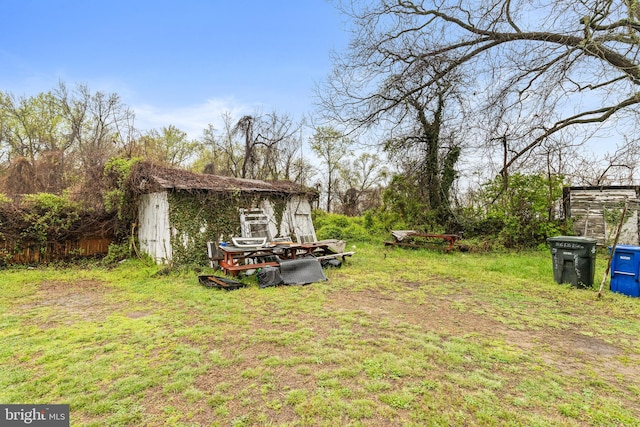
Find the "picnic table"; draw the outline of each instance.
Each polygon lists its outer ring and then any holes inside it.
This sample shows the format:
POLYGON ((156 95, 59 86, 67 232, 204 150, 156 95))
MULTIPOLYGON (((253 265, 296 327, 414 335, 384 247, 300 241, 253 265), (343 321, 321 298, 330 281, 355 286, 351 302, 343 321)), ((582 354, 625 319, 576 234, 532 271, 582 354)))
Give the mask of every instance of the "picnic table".
POLYGON ((392 235, 395 241, 385 242, 385 245, 398 246, 412 247, 416 248, 433 247, 441 249, 447 252, 455 248, 456 241, 461 237, 455 234, 443 234, 418 232, 413 230, 398 230, 392 231, 392 235))
POLYGON ((269 244, 264 246, 248 247, 242 247, 226 244, 220 244, 219 248, 223 258, 218 261, 219 266, 226 274, 235 275, 241 271, 246 271, 269 266, 278 267, 280 259, 295 259, 311 255, 323 259, 340 256, 345 257, 354 253, 335 253, 329 248, 329 244, 321 242, 301 243, 279 243, 269 244))
POLYGON ((277 266, 280 264, 276 261, 271 261, 271 257, 275 257, 273 250, 275 248, 263 247, 256 247, 252 248, 246 247, 240 247, 229 245, 220 245, 219 248, 222 252, 223 258, 219 261, 219 265, 225 273, 234 276, 239 272, 269 266, 277 266))

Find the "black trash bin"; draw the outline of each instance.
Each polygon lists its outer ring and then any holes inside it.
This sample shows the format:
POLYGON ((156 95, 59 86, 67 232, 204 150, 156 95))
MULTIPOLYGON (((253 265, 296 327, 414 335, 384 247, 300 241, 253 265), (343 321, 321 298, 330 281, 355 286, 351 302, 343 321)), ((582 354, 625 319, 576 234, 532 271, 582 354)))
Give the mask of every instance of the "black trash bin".
POLYGON ((553 272, 554 278, 557 283, 569 283, 574 286, 584 288, 593 286, 595 269, 596 251, 597 240, 590 238, 570 236, 558 236, 546 239, 550 246, 553 263, 553 272))

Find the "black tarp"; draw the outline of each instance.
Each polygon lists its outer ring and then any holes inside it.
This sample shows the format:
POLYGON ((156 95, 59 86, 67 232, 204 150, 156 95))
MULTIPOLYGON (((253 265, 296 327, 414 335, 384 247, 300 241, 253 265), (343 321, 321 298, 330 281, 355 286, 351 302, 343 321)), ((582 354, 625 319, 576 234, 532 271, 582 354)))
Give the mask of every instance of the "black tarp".
POLYGON ((267 266, 262 268, 258 271, 257 276, 259 288, 263 288, 282 285, 284 282, 280 274, 280 268, 276 267, 267 266))
POLYGON ((315 257, 306 257, 301 259, 283 260, 280 263, 280 274, 284 283, 288 285, 296 285, 312 283, 327 280, 320 263, 315 257))

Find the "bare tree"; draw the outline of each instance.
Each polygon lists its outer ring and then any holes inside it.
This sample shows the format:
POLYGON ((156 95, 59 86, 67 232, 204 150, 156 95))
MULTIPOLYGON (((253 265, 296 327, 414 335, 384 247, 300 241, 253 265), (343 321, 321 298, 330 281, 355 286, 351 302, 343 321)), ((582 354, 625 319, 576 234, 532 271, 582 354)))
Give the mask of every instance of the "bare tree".
POLYGON ((605 153, 600 158, 596 158, 592 155, 589 157, 580 157, 571 171, 570 176, 572 184, 576 185, 595 186, 612 185, 616 184, 627 185, 633 185, 638 183, 634 179, 637 173, 640 162, 640 145, 627 142, 623 144, 618 144, 615 151, 605 153))
POLYGON ((303 122, 294 122, 289 116, 273 112, 269 114, 256 113, 252 115, 246 115, 238 119, 234 118, 227 111, 222 115, 223 127, 219 132, 210 124, 200 139, 202 149, 195 163, 196 168, 210 173, 257 179, 279 180, 284 179, 304 183, 306 177, 304 171, 308 163, 302 156, 302 136, 301 131, 303 122))
MULTIPOLYGON (((266 115, 259 114, 242 116, 238 121, 233 129, 234 133, 242 135, 244 143, 244 156, 241 177, 245 178, 266 179, 281 179, 281 166, 285 147, 289 147, 288 154, 294 154, 298 145, 296 138, 300 125, 295 125, 290 117, 273 112, 266 115)), ((285 157, 285 164, 290 161, 290 157, 285 157)))
POLYGON ((222 174, 230 176, 240 177, 242 173, 242 168, 244 155, 242 151, 242 145, 235 140, 236 131, 235 130, 235 119, 227 112, 223 114, 223 122, 224 126, 223 133, 217 144, 217 151, 221 153, 222 160, 224 161, 220 162, 216 159, 216 164, 222 163, 220 169, 222 174))
POLYGON ((324 171, 324 181, 327 195, 326 200, 326 211, 331 212, 333 200, 335 196, 335 192, 339 184, 338 180, 340 170, 344 163, 347 156, 351 154, 350 149, 352 141, 340 132, 333 128, 329 127, 318 127, 311 139, 311 148, 323 163, 324 171))
POLYGON ((81 172, 87 182, 100 182, 105 163, 119 151, 126 148, 130 144, 135 131, 133 127, 134 113, 122 103, 118 94, 101 92, 92 93, 86 85, 79 84, 71 91, 62 81, 54 92, 60 111, 65 123, 62 139, 65 147, 70 147, 72 151, 72 160, 81 172))
POLYGON ((341 194, 342 212, 346 215, 353 216, 360 215, 366 210, 380 206, 380 189, 388 173, 387 167, 378 154, 365 152, 362 153, 352 161, 345 164, 340 170, 341 177, 345 187, 348 189, 341 194))
POLYGON ((588 0, 561 0, 550 2, 535 0, 443 0, 432 2, 404 0, 381 0, 371 7, 356 1, 345 2, 341 8, 354 20, 354 37, 347 54, 336 58, 335 70, 323 95, 324 105, 332 107, 333 119, 346 118, 350 125, 378 124, 388 119, 387 114, 406 103, 409 96, 450 81, 452 75, 467 76, 465 80, 456 80, 458 90, 465 95, 465 125, 477 129, 477 140, 499 160, 496 164, 502 174, 526 161, 549 137, 572 131, 577 138, 597 134, 612 121, 635 141, 639 138, 638 127, 640 70, 640 14, 636 1, 588 0), (428 76, 405 92, 405 96, 390 96, 383 83, 390 75, 409 76, 435 58, 440 64, 438 72, 428 76))

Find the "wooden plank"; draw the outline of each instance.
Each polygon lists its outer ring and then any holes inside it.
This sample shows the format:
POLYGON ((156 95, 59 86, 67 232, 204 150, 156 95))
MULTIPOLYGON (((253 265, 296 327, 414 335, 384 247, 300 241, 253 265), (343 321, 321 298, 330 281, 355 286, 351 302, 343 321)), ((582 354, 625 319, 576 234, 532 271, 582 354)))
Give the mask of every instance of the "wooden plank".
POLYGON ((279 262, 266 262, 250 264, 235 265, 231 265, 223 260, 219 262, 220 266, 226 274, 231 274, 232 276, 236 275, 239 271, 243 271, 255 269, 270 266, 276 267, 279 266, 279 262))
POLYGON ((315 257, 319 260, 329 259, 333 259, 339 257, 343 257, 343 261, 347 256, 351 256, 355 254, 356 253, 352 251, 350 252, 346 252, 333 254, 315 257))

